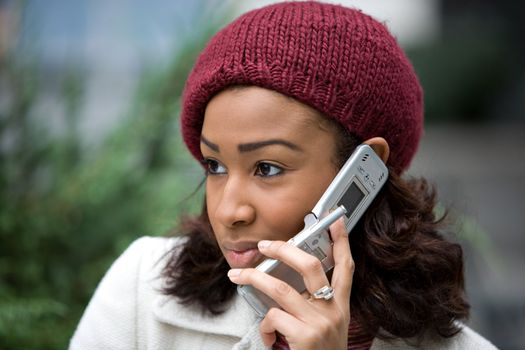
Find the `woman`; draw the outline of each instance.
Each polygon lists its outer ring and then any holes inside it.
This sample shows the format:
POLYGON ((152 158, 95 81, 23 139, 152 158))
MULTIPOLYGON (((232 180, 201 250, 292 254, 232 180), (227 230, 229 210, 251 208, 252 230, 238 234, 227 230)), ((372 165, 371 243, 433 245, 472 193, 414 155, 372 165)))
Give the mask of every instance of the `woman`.
POLYGON ((71 342, 71 349, 103 348, 206 349, 288 349, 398 349, 413 346, 428 349, 495 349, 490 343, 460 322, 468 317, 469 306, 465 299, 461 246, 447 241, 440 232, 440 219, 434 216, 435 193, 423 179, 405 179, 401 176, 415 154, 422 131, 422 91, 411 64, 384 26, 361 12, 339 6, 312 2, 285 2, 246 13, 215 35, 200 55, 186 83, 181 120, 184 141, 195 158, 202 162, 207 174, 205 205, 201 216, 186 220, 178 238, 140 238, 119 258, 104 277, 86 311, 71 342), (302 229, 304 216, 308 214, 351 152, 361 143, 368 143, 391 170, 388 181, 349 237, 340 221, 330 227, 336 265, 329 279, 318 260, 285 242, 302 229), (308 291, 302 295, 285 283, 253 268, 266 257, 279 259, 301 273, 308 291), (250 284, 276 300, 281 308, 272 308, 261 321, 236 292, 236 284, 250 284), (310 297, 327 285, 333 293, 324 300, 310 297))

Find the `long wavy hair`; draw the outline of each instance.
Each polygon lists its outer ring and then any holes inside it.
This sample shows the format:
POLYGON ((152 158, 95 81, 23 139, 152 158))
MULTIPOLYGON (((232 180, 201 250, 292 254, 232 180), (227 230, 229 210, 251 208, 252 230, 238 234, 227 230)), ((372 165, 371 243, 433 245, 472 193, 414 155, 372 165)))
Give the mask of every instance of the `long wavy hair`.
MULTIPOLYGON (((447 239, 444 231, 445 215, 437 217, 434 210, 437 200, 435 188, 422 178, 402 178, 390 169, 390 178, 349 236, 351 250, 355 265, 350 305, 352 319, 357 321, 365 333, 386 338, 392 337, 407 338, 421 336, 430 331, 444 337, 451 337, 461 329, 456 321, 468 318, 469 306, 465 298, 464 287, 463 255, 461 246, 447 239)), ((220 314, 228 307, 228 303, 236 293, 236 286, 226 277, 229 266, 216 243, 205 205, 200 216, 184 218, 178 231, 188 236, 185 244, 173 250, 163 272, 166 282, 164 293, 177 297, 180 303, 198 305, 205 313, 220 314)), ((360 141, 335 122, 329 121, 335 130, 337 151, 333 158, 337 166, 341 167, 360 141)))

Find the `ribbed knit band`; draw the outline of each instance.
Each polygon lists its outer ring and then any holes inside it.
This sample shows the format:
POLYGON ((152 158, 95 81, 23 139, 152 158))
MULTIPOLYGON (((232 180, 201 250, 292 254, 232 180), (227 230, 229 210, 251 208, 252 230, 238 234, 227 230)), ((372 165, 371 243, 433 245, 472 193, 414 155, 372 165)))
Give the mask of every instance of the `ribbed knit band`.
POLYGON ((268 6, 248 12, 218 32, 210 41, 199 57, 187 81, 183 95, 181 121, 183 138, 194 158, 202 159, 199 143, 206 105, 215 94, 231 85, 254 85, 274 90, 298 100, 315 108, 329 118, 334 119, 363 140, 377 136, 385 137, 390 146, 391 153, 388 163, 396 172, 401 172, 408 167, 416 151, 422 131, 423 117, 422 90, 411 64, 393 37, 383 25, 362 12, 337 5, 315 2, 285 2, 268 6))

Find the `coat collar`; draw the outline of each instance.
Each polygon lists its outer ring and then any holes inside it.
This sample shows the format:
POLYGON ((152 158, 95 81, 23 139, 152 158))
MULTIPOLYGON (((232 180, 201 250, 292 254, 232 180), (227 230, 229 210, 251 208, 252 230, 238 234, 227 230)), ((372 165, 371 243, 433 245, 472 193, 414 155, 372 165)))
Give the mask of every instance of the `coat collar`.
POLYGON ((160 295, 154 303, 153 313, 158 320, 164 323, 183 328, 201 332, 232 336, 241 338, 251 331, 254 326, 258 326, 260 320, 244 299, 238 295, 234 297, 226 311, 222 314, 215 316, 204 314, 197 307, 183 305, 179 303, 177 299, 172 296, 160 295))
MULTIPOLYGON (((200 309, 194 306, 180 304, 176 297, 157 292, 162 289, 162 279, 158 277, 160 275, 159 266, 164 266, 162 260, 156 264, 156 269, 151 276, 150 285, 152 293, 152 307, 153 317, 162 323, 185 329, 204 333, 230 336, 240 338, 234 349, 268 349, 264 345, 259 332, 259 325, 260 319, 254 311, 244 299, 240 295, 236 294, 227 306, 225 313, 215 316, 203 313, 200 309)), ((171 241, 170 247, 185 241, 184 238, 171 241)), ((164 260, 167 255, 163 255, 164 260)))

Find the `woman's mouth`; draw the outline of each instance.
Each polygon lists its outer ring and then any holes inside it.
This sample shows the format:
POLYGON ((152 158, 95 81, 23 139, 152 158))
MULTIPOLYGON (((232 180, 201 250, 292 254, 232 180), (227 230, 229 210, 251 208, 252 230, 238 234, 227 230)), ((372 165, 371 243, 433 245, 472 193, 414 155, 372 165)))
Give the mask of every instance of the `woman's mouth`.
POLYGON ((224 247, 223 253, 227 261, 232 268, 241 268, 254 267, 258 262, 262 260, 262 255, 254 244, 252 247, 234 247, 236 246, 228 247, 224 247))

